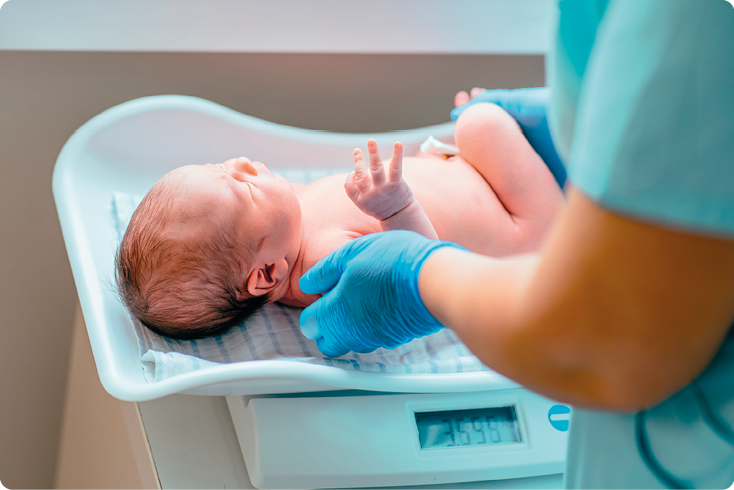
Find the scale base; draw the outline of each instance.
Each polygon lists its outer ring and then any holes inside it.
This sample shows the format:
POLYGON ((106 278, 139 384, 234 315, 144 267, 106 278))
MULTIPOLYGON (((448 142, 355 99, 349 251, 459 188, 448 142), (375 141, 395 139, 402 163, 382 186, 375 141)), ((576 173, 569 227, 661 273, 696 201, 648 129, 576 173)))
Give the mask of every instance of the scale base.
POLYGON ((551 425, 549 413, 558 404, 520 388, 484 392, 441 394, 382 394, 367 392, 320 393, 263 397, 231 396, 227 400, 252 485, 260 489, 401 487, 421 485, 431 489, 442 488, 521 488, 532 479, 534 487, 561 487, 565 461, 567 433, 551 425), (415 419, 415 412, 463 410, 515 405, 522 434, 522 443, 493 444, 421 449, 415 419))

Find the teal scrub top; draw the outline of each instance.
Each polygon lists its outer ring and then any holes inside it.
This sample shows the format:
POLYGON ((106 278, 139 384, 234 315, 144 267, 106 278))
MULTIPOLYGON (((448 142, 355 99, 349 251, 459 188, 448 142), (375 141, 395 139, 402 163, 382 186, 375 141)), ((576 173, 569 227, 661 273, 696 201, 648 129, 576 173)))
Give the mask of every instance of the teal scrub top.
MULTIPOLYGON (((566 164, 571 184, 605 209, 638 220, 685 231, 734 239, 734 7, 725 0, 561 0, 558 37, 551 69, 553 99, 549 117, 557 149, 566 164)), ((734 336, 731 331, 713 361, 698 379, 658 406, 639 413, 619 413, 574 409, 571 420, 566 476, 567 488, 728 488, 734 481, 734 336)))

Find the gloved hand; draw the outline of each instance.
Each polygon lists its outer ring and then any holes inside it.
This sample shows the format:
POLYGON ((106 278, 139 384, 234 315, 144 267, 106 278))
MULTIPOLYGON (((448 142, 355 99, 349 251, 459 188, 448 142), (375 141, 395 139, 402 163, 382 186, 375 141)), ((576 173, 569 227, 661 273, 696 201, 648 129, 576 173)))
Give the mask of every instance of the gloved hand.
POLYGON ((550 102, 551 92, 549 87, 510 90, 485 90, 476 95, 467 103, 452 110, 451 115, 452 120, 456 120, 465 109, 474 104, 484 102, 494 103, 501 107, 515 118, 529 143, 546 164, 562 189, 566 179, 566 171, 556 151, 547 121, 547 109, 550 102))
POLYGON ((428 311, 421 300, 418 287, 419 276, 423 263, 437 249, 447 246, 467 250, 455 243, 432 240, 412 231, 391 231, 366 235, 350 242, 323 258, 300 279, 299 286, 305 294, 326 294, 302 312, 300 319, 301 332, 308 338, 316 340, 318 348, 327 356, 338 357, 350 351, 365 353, 380 347, 395 348, 414 339, 436 332, 443 327, 428 311))

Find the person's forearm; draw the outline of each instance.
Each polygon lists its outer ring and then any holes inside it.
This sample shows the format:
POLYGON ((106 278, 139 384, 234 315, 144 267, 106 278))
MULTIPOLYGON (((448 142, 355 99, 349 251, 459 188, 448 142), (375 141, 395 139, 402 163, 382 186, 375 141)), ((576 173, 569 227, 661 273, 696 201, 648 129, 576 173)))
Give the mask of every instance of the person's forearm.
POLYGON ((521 345, 522 329, 531 327, 517 325, 518 310, 528 283, 537 267, 539 259, 537 255, 526 255, 503 259, 496 259, 453 249, 440 249, 427 259, 421 272, 419 283, 421 297, 429 311, 443 324, 452 328, 483 362, 523 383, 529 380, 523 372, 515 372, 526 347, 521 345))
POLYGON ((391 217, 381 221, 380 220, 382 231, 403 230, 413 231, 431 239, 438 239, 438 236, 429 218, 418 201, 414 200, 412 203, 391 217))
POLYGON ((437 251, 427 259, 420 276, 420 293, 426 307, 441 323, 452 328, 480 360, 497 371, 547 396, 568 402, 589 405, 598 404, 599 396, 595 391, 604 387, 592 366, 584 366, 583 359, 576 356, 573 345, 568 345, 568 352, 553 352, 552 342, 543 340, 549 331, 563 326, 548 324, 553 318, 536 315, 537 309, 528 304, 528 292, 541 260, 538 254, 525 255, 501 259, 497 259, 446 248, 437 251))

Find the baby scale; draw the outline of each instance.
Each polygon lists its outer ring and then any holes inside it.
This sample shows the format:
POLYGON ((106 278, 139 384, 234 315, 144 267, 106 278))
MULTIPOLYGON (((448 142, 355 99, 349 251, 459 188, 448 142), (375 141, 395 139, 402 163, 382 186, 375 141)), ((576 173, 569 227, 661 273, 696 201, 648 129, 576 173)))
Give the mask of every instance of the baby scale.
POLYGON ((242 155, 265 162, 274 172, 283 165, 307 168, 348 168, 351 151, 373 137, 383 149, 390 149, 394 140, 401 140, 408 156, 429 136, 450 141, 454 123, 405 131, 369 135, 328 133, 288 127, 250 117, 202 99, 182 96, 157 96, 134 100, 107 110, 82 126, 69 140, 58 158, 53 177, 53 190, 64 237, 100 379, 109 394, 126 401, 145 401, 176 393, 226 397, 252 482, 257 488, 318 488, 377 487, 487 481, 489 486, 523 488, 520 478, 547 476, 542 480, 533 479, 533 486, 560 487, 564 467, 569 408, 536 395, 492 371, 439 374, 404 374, 349 371, 332 366, 268 360, 223 364, 150 383, 144 377, 138 342, 130 319, 110 285, 113 277, 113 259, 119 237, 110 222, 110 196, 117 191, 143 195, 162 174, 180 165, 216 162, 242 155))

